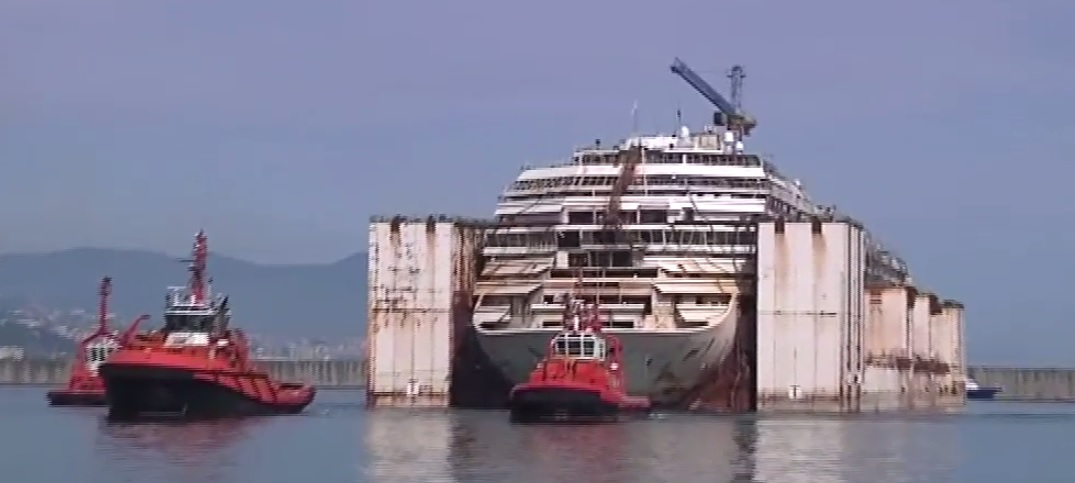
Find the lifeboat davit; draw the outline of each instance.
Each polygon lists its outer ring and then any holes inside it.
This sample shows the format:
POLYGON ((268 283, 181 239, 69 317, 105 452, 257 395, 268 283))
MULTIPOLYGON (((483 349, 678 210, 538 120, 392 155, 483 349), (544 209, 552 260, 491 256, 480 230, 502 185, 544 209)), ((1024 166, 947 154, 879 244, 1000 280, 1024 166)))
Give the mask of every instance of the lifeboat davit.
MULTIPOLYGON (((111 293, 111 277, 104 277, 100 283, 98 319, 96 330, 79 343, 71 365, 68 382, 66 388, 49 391, 46 398, 51 406, 106 406, 105 386, 98 374, 98 366, 120 347, 122 338, 115 335, 109 328, 107 323, 108 313, 108 300, 111 293)), ((143 315, 132 323, 127 333, 133 332, 141 321, 149 316, 143 315)))
POLYGON ((265 372, 256 368, 250 360, 247 340, 242 331, 229 327, 231 316, 227 296, 212 297, 205 276, 208 248, 205 232, 198 232, 194 246, 190 281, 186 287, 170 288, 164 313, 165 324, 161 329, 135 335, 100 365, 99 372, 105 386, 110 418, 119 419, 165 416, 192 418, 203 418, 300 413, 314 398, 317 390, 308 384, 276 382, 265 372))
POLYGON ((545 356, 531 373, 527 382, 514 386, 509 395, 508 404, 513 421, 574 421, 614 419, 623 413, 644 413, 650 410, 651 402, 648 398, 627 395, 621 359, 622 347, 617 338, 602 331, 597 304, 588 305, 578 300, 571 300, 565 305, 564 329, 551 339, 545 356))

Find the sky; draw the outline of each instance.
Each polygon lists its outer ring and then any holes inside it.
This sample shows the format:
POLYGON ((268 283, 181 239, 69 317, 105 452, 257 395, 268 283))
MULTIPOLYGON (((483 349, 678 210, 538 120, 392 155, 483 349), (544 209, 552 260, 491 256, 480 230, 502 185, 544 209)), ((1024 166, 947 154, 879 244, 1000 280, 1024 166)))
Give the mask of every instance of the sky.
POLYGON ((1071 154, 1075 147, 1075 111, 1074 4, 1060 1, 910 0, 891 4, 845 0, 724 2, 612 0, 523 2, 464 0, 455 2, 377 1, 139 1, 5 0, 0 3, 0 207, 0 253, 94 246, 185 252, 196 228, 206 228, 216 251, 258 262, 329 262, 365 249, 370 215, 443 213, 482 216, 492 213, 496 195, 526 165, 565 159, 573 147, 599 138, 618 139, 633 128, 632 107, 637 102, 639 128, 669 132, 676 127, 676 110, 695 125, 703 124, 713 109, 667 68, 677 55, 723 90, 726 67, 739 62, 746 67, 745 106, 760 121, 747 147, 770 155, 783 171, 798 177, 815 197, 852 213, 908 260, 919 282, 942 295, 966 302, 970 358, 980 363, 1075 365, 1069 282, 1075 273, 1071 154))

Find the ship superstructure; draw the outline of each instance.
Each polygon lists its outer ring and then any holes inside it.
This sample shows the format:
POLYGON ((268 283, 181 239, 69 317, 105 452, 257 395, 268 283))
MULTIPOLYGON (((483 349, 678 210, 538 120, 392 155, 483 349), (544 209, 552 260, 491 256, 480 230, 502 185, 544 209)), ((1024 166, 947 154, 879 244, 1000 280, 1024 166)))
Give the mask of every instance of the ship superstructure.
MULTIPOLYGON (((773 164, 749 149, 745 141, 756 122, 721 96, 678 59, 671 68, 720 109, 714 124, 694 131, 684 125, 672 134, 635 135, 609 145, 598 141, 574 151, 569 161, 554 166, 525 168, 501 195, 496 210, 496 227, 488 233, 483 251, 484 264, 477 283, 474 321, 482 347, 499 370, 513 382, 521 382, 543 354, 548 338, 558 329, 568 293, 600 303, 609 328, 625 345, 628 391, 666 400, 691 388, 705 369, 719 363, 729 352, 736 329, 742 297, 750 294, 756 241, 756 220, 763 218, 848 220, 833 207, 816 204, 799 181, 782 174, 773 164)), ((909 277, 905 263, 874 240, 867 240, 867 282, 907 282, 909 277)))

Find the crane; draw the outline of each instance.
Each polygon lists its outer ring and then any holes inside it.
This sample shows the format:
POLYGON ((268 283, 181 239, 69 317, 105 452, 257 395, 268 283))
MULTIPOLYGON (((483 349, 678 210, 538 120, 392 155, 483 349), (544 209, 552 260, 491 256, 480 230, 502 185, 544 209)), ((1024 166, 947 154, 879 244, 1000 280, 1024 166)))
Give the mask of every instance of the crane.
POLYGON ((720 111, 714 114, 714 123, 718 125, 724 125, 738 132, 743 136, 748 136, 757 123, 755 119, 741 109, 741 95, 742 81, 744 75, 742 66, 737 65, 733 67, 729 76, 732 80, 733 99, 735 104, 731 103, 696 73, 683 61, 677 57, 670 67, 671 71, 679 76, 716 107, 720 111))
POLYGON ((618 231, 622 229, 621 204, 622 196, 634 181, 637 166, 642 160, 642 147, 639 143, 621 152, 619 156, 620 172, 615 181, 609 196, 604 222, 605 229, 611 231, 618 231))

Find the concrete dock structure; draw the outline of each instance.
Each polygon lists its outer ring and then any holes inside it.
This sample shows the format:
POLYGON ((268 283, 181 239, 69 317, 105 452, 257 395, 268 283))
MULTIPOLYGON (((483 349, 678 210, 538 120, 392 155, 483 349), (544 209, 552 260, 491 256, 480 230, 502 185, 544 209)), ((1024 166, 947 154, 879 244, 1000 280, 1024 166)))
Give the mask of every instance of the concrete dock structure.
POLYGON ((449 406, 453 390, 463 399, 476 396, 482 387, 467 389, 464 373, 473 369, 477 362, 466 361, 466 352, 474 353, 467 338, 472 314, 470 309, 483 233, 481 223, 462 219, 393 217, 372 219, 370 227, 369 272, 369 314, 367 331, 368 371, 367 406, 449 406), (453 373, 453 365, 463 367, 453 373))
POLYGON ((865 327, 863 289, 865 270, 863 235, 860 229, 847 223, 786 223, 777 221, 761 223, 758 230, 757 271, 757 409, 762 410, 850 410, 858 407, 864 391, 864 354, 862 341, 865 327))

